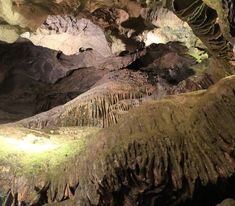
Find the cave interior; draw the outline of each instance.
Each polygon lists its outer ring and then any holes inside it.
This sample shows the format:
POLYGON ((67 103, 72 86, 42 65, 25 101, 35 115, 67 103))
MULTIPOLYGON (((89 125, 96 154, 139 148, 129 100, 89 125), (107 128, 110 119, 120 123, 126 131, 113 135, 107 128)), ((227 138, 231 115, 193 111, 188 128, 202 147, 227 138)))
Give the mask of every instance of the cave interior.
POLYGON ((200 206, 235 206, 235 2, 230 0, 63 0, 0 0, 0 206, 200 206))

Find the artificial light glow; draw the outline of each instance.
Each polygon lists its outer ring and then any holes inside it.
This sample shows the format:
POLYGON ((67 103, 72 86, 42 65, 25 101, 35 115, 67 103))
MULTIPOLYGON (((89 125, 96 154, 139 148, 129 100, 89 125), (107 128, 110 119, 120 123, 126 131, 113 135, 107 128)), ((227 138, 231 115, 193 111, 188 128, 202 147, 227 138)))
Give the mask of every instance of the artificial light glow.
POLYGON ((153 30, 153 31, 148 32, 147 35, 145 43, 147 47, 148 46, 154 43, 157 44, 163 43, 167 43, 168 41, 168 39, 162 34, 158 31, 153 30))
POLYGON ((0 136, 1 142, 2 140, 5 147, 7 147, 16 151, 28 153, 40 153, 53 150, 59 147, 59 145, 51 143, 48 139, 42 141, 41 138, 38 137, 32 134, 29 134, 22 139, 17 139, 10 137, 8 137, 0 136))

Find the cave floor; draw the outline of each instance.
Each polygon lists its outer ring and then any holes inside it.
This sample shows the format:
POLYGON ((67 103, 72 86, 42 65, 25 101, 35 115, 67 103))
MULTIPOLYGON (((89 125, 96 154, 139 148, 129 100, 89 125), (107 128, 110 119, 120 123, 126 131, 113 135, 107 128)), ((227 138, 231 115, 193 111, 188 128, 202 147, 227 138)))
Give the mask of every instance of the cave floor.
POLYGON ((15 176, 21 174, 28 175, 37 174, 43 171, 49 172, 57 166, 61 165, 65 161, 67 161, 70 157, 80 153, 82 150, 88 137, 94 137, 100 129, 93 127, 75 127, 57 128, 41 130, 42 131, 29 129, 19 126, 8 124, 10 125, 0 125, 0 140, 1 144, 0 153, 0 164, 1 172, 13 172, 15 176))

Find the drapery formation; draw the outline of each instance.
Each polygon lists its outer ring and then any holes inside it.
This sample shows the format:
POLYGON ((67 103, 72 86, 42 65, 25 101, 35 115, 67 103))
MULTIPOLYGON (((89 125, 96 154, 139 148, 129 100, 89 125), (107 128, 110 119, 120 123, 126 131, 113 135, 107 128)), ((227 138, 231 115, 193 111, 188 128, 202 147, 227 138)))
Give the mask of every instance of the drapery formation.
MULTIPOLYGON (((217 19, 218 17, 217 11, 211 8, 201 0, 187 0, 183 1, 177 0, 173 0, 173 10, 181 19, 185 21, 189 24, 193 31, 204 43, 215 57, 221 59, 222 61, 227 60, 231 60, 232 56, 232 46, 230 42, 225 38, 217 19)), ((227 72, 231 73, 234 72, 227 67, 227 72)))

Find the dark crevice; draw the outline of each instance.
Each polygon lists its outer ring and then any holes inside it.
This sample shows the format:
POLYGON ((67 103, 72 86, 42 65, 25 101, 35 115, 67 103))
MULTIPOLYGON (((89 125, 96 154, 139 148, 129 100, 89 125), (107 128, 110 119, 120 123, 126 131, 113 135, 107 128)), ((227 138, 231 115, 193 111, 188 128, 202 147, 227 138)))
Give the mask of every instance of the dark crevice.
POLYGON ((183 203, 182 203, 177 206, 196 206, 201 205, 214 206, 218 204, 224 200, 230 198, 235 199, 235 177, 234 175, 227 179, 221 178, 219 178, 217 183, 215 184, 209 183, 207 186, 203 185, 198 179, 196 182, 195 190, 192 199, 187 200, 183 203))

